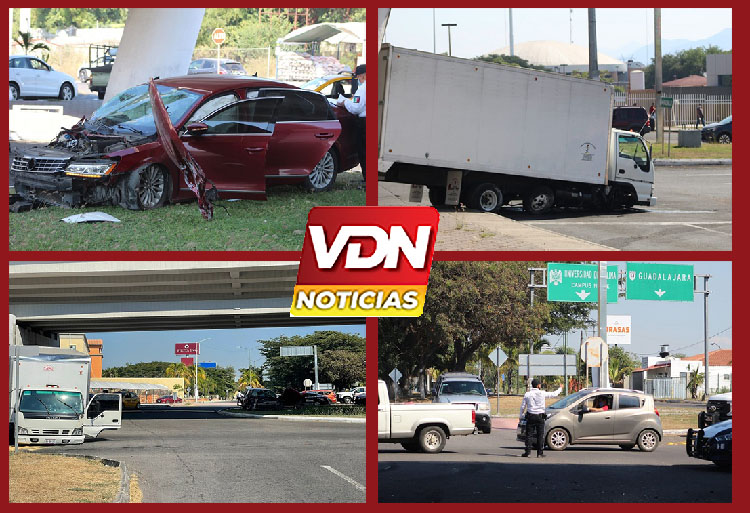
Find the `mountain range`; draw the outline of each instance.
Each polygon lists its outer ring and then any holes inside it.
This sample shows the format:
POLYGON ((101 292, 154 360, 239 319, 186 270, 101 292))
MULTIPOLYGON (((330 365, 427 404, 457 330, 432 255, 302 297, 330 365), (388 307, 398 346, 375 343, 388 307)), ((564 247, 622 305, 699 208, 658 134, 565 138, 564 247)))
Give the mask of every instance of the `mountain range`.
MULTIPOLYGON (((684 50, 700 47, 717 46, 723 50, 728 50, 732 49, 732 28, 727 28, 707 38, 698 40, 677 39, 671 40, 662 40, 662 55, 671 54, 684 50)), ((653 57, 654 48, 653 42, 647 46, 637 42, 632 42, 618 48, 610 49, 599 49, 609 56, 622 60, 624 62, 630 59, 641 62, 648 65, 653 57)))

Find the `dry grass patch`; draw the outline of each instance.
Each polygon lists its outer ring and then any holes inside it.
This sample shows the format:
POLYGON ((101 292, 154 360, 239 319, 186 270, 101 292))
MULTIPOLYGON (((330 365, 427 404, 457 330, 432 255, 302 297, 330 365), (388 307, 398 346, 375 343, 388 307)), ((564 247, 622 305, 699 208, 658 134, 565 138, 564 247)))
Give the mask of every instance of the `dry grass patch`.
POLYGON ((95 460, 57 455, 20 451, 15 455, 11 449, 9 456, 9 502, 50 503, 90 503, 113 502, 119 489, 121 469, 107 466, 95 460), (44 480, 45 486, 40 486, 38 476, 51 476, 44 480))

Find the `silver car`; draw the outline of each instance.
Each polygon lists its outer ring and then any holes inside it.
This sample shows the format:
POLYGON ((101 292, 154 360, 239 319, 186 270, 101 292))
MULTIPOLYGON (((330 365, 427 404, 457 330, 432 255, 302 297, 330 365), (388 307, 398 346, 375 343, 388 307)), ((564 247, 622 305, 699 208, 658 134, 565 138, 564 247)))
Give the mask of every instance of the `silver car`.
MULTIPOLYGON (((595 444, 618 445, 625 450, 630 450, 637 445, 641 451, 650 452, 656 449, 663 436, 661 421, 652 396, 636 390, 604 388, 587 388, 567 396, 547 407, 546 411, 545 436, 546 445, 553 450, 562 451, 570 445, 579 444, 595 444)), ((525 442, 526 432, 525 420, 520 420, 517 431, 517 439, 525 442)))

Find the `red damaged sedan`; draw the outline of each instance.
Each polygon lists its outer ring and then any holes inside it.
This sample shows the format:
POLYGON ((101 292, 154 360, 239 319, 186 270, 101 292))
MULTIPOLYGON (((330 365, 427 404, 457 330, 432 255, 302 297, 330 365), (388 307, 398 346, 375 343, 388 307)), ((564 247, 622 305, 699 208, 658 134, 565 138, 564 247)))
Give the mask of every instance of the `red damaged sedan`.
POLYGON ((330 104, 323 95, 280 82, 252 77, 190 75, 156 80, 128 89, 102 105, 91 117, 62 132, 48 146, 31 148, 14 156, 11 173, 17 194, 29 201, 66 206, 113 204, 132 209, 154 209, 167 203, 197 198, 204 217, 211 219, 213 201, 218 198, 265 199, 267 184, 300 184, 310 191, 326 191, 333 186, 337 173, 357 166, 354 119, 346 110, 330 104))

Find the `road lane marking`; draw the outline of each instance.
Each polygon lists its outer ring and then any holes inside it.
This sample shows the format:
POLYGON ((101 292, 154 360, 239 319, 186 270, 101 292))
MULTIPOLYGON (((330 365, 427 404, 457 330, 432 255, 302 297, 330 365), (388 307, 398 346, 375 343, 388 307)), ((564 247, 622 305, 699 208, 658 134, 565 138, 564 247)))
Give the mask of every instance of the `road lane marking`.
POLYGON ((715 214, 717 211, 709 210, 670 210, 648 209, 643 209, 644 212, 656 213, 661 214, 715 214))
POLYGON ((692 223, 687 223, 686 226, 690 226, 691 227, 696 228, 715 233, 717 233, 727 235, 731 235, 721 231, 708 228, 692 223))
POLYGON ((348 476, 329 466, 325 465, 321 465, 321 467, 328 470, 351 484, 360 491, 365 492, 366 489, 365 486, 359 483, 353 479, 348 476))
POLYGON ((732 173, 715 173, 717 174, 711 173, 705 173, 701 174, 687 174, 682 176, 689 177, 695 177, 714 176, 732 176, 732 173))

